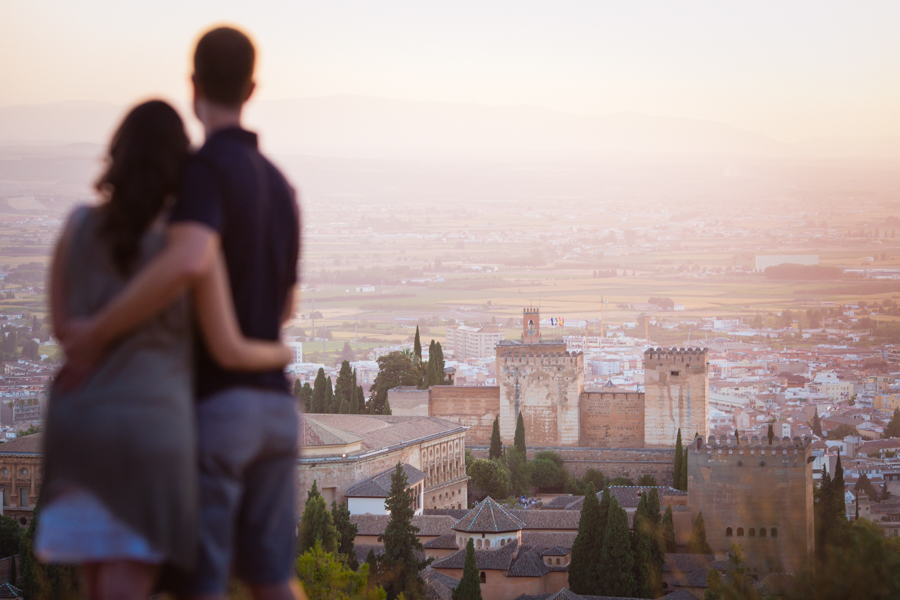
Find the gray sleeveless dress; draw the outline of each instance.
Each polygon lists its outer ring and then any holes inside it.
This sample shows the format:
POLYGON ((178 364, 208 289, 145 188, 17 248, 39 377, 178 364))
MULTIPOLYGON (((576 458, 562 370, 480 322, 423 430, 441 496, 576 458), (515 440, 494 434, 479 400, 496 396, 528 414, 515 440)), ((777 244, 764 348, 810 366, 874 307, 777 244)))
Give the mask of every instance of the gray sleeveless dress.
MULTIPOLYGON (((165 563, 180 570, 192 567, 196 551, 197 480, 192 368, 190 304, 183 296, 160 314, 116 344, 84 385, 73 392, 52 388, 44 435, 45 476, 42 503, 48 507, 74 490, 88 493, 129 529, 144 538, 165 563)), ((65 266, 68 311, 71 316, 90 316, 97 312, 125 287, 127 280, 120 276, 114 265, 109 245, 97 235, 102 215, 98 209, 82 207, 74 213, 75 226, 65 266)), ((165 240, 161 233, 148 233, 143 239, 139 269, 162 249, 165 240)))

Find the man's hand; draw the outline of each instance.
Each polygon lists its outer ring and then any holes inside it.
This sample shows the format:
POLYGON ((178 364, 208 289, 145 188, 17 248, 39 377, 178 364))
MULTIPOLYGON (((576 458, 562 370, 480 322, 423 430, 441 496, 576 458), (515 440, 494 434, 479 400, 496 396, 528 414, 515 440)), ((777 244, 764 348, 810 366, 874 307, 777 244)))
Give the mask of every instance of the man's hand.
POLYGON ((79 387, 87 378, 102 359, 106 351, 107 344, 97 333, 97 325, 93 319, 77 318, 72 318, 63 325, 60 332, 61 340, 66 356, 66 364, 57 375, 56 382, 64 390, 70 390, 79 387))

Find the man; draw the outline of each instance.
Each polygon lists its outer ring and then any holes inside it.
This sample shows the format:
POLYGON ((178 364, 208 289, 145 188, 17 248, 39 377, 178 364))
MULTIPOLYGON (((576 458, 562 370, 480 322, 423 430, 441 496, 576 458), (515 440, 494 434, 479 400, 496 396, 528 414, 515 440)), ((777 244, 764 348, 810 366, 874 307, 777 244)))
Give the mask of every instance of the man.
MULTIPOLYGON (((268 340, 278 340, 281 323, 291 314, 299 253, 299 215, 294 193, 278 170, 258 152, 256 135, 241 128, 242 107, 254 91, 255 48, 242 32, 224 27, 207 32, 197 44, 192 78, 195 114, 204 126, 207 141, 187 167, 182 190, 171 214, 166 247, 108 307, 90 321, 73 324, 63 337, 70 360, 68 376, 76 378, 88 372, 111 343, 162 309, 209 270, 220 248, 225 258, 238 319, 244 336, 268 340)), ((224 598, 232 566, 257 599, 295 599, 303 596, 293 575, 295 515, 294 487, 298 424, 295 406, 282 371, 243 373, 219 368, 198 335, 196 358, 201 507, 198 567, 191 577, 189 593, 201 598, 224 598)))

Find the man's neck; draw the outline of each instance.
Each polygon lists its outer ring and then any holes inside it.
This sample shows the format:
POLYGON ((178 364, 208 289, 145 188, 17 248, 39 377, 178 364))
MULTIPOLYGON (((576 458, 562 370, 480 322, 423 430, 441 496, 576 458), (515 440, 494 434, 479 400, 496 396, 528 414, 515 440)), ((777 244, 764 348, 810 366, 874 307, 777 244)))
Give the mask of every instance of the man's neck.
POLYGON ((241 126, 241 119, 242 107, 235 108, 225 107, 219 105, 207 103, 204 107, 204 112, 202 120, 207 138, 219 130, 241 126))

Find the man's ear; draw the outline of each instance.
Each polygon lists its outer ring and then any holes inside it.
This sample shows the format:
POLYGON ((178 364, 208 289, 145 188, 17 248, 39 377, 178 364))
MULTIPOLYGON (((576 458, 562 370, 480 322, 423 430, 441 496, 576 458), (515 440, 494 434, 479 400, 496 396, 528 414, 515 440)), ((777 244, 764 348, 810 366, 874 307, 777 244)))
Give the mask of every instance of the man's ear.
POLYGON ((243 102, 247 102, 253 94, 256 88, 256 84, 255 81, 251 81, 248 87, 247 92, 244 98, 243 102))
POLYGON ((200 83, 197 78, 196 73, 191 73, 191 81, 193 92, 195 98, 203 98, 204 94, 200 83))

